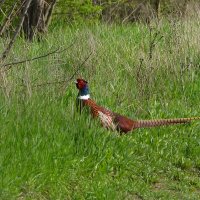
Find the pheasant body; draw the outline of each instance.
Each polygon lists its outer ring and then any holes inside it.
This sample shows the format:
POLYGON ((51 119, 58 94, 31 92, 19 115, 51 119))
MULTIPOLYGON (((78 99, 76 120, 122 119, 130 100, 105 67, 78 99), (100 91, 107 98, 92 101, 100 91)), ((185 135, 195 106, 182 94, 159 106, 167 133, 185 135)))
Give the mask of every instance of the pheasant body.
POLYGON ((151 120, 134 120, 130 119, 127 117, 111 111, 103 107, 98 105, 91 99, 90 99, 88 86, 87 85, 87 81, 86 81, 82 79, 77 79, 77 81, 76 85, 79 90, 79 94, 77 98, 77 105, 79 105, 81 111, 83 107, 87 107, 89 108, 91 113, 94 118, 99 118, 102 125, 106 128, 113 130, 118 130, 119 132, 126 133, 133 130, 137 128, 152 127, 156 127, 158 126, 169 125, 187 123, 193 120, 200 120, 200 117, 188 118, 163 119, 151 120))
POLYGON ((115 125, 113 120, 114 116, 112 112, 102 107, 97 105, 93 100, 89 98, 89 99, 86 100, 82 99, 84 100, 77 99, 81 111, 83 108, 84 107, 88 107, 90 110, 91 114, 93 118, 99 118, 102 125, 106 128, 116 129, 116 125, 115 125))

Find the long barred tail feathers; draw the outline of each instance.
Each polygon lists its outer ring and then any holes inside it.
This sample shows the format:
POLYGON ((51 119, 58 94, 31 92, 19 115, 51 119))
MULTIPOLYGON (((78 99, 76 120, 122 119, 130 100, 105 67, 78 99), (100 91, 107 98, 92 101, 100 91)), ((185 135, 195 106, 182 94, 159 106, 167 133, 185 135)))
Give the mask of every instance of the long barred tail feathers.
POLYGON ((194 117, 192 118, 182 118, 170 119, 166 119, 144 120, 138 120, 137 123, 137 128, 149 127, 153 127, 167 125, 180 124, 184 123, 188 123, 193 120, 200 120, 200 117, 194 117))

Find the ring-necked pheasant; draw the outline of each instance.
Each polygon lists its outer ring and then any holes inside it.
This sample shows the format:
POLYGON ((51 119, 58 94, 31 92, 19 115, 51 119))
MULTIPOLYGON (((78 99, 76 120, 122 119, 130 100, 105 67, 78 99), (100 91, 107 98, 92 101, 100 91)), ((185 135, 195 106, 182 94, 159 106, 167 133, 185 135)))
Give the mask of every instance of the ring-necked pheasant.
POLYGON ((77 79, 76 83, 76 87, 77 87, 79 91, 77 99, 77 105, 81 111, 83 107, 88 107, 90 110, 93 117, 98 117, 104 127, 114 130, 118 130, 122 133, 126 133, 133 130, 137 128, 149 127, 153 127, 165 125, 170 125, 174 124, 187 123, 191 121, 196 119, 200 119, 200 117, 186 118, 165 119, 149 120, 133 120, 119 114, 113 112, 103 107, 96 104, 90 97, 88 85, 87 81, 83 79, 77 79))

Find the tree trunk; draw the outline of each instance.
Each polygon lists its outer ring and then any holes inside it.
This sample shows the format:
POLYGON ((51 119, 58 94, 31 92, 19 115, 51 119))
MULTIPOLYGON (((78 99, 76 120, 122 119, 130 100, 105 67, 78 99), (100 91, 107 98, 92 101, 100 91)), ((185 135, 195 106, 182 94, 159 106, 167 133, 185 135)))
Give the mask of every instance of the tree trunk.
POLYGON ((159 18, 159 14, 160 0, 150 0, 151 8, 152 8, 154 17, 159 18))
MULTIPOLYGON (((31 4, 29 8, 23 24, 23 30, 26 38, 31 41, 34 37, 37 34, 43 34, 43 33, 47 32, 48 27, 51 15, 56 2, 56 0, 53 0, 50 2, 49 3, 44 0, 32 0, 31 4)), ((25 0, 21 0, 23 1, 25 0)))

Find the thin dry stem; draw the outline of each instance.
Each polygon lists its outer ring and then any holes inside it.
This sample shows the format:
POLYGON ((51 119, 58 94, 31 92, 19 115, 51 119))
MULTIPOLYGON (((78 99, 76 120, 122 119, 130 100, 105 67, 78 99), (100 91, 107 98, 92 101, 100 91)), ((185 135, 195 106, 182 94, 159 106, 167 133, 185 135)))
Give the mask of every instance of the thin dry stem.
POLYGON ((2 54, 1 58, 1 62, 5 60, 5 59, 8 55, 18 35, 20 31, 25 18, 25 16, 32 0, 28 0, 25 5, 25 9, 24 10, 19 24, 18 27, 17 27, 13 37, 5 50, 2 54))

